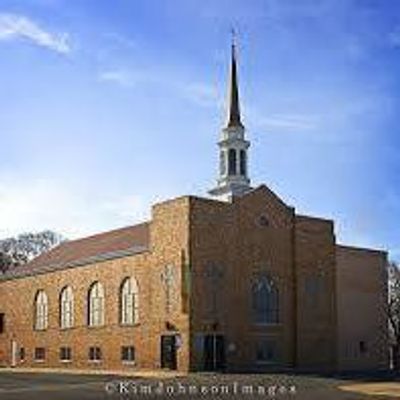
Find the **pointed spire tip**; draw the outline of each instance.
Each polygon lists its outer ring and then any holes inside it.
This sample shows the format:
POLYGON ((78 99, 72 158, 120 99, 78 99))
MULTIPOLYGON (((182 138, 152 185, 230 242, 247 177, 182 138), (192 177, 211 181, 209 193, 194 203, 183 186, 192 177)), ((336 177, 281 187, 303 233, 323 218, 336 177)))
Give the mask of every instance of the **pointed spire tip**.
POLYGON ((239 96, 238 81, 237 72, 236 49, 236 34, 234 28, 232 28, 232 34, 231 55, 230 76, 229 85, 228 102, 228 106, 227 127, 243 127, 241 121, 239 96))

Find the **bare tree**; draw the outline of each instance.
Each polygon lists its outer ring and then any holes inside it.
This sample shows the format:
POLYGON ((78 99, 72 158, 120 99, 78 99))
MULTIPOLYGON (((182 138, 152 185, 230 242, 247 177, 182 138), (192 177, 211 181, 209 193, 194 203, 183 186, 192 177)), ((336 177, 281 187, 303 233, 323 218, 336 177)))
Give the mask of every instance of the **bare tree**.
POLYGON ((7 254, 3 252, 0 252, 0 273, 3 273, 7 271, 13 263, 11 257, 7 254))
POLYGON ((47 230, 39 233, 25 233, 13 238, 8 238, 0 241, 0 272, 4 272, 11 268, 24 264, 28 262, 42 253, 49 250, 65 240, 62 236, 52 231, 47 230))
POLYGON ((388 273, 389 277, 389 305, 388 310, 389 316, 389 325, 390 339, 392 350, 393 369, 398 370, 400 366, 400 265, 393 262, 389 264, 389 269, 388 273))

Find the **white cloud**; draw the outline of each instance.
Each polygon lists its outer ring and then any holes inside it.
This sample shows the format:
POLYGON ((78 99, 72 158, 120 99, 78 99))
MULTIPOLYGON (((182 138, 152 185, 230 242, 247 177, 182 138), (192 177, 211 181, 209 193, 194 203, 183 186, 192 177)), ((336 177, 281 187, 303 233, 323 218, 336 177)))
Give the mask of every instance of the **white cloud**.
POLYGON ((71 48, 68 34, 64 33, 57 34, 48 32, 42 28, 35 22, 25 16, 6 13, 0 13, 0 41, 19 39, 23 39, 28 40, 38 46, 44 47, 56 52, 63 54, 67 54, 71 52, 71 48))
POLYGON ((139 82, 143 80, 138 77, 135 78, 131 72, 124 70, 110 70, 106 71, 101 71, 98 76, 99 81, 104 82, 108 82, 117 84, 124 87, 133 87, 139 82))
POLYGON ((303 131, 308 130, 315 130, 318 126, 319 121, 317 116, 307 115, 275 114, 270 115, 265 117, 251 113, 250 116, 254 124, 258 127, 266 129, 275 129, 288 131, 299 130, 303 131))
POLYGON ((201 106, 214 106, 217 104, 218 96, 216 88, 214 86, 201 82, 188 81, 181 78, 175 78, 172 74, 164 73, 163 71, 132 69, 116 69, 104 70, 97 75, 100 82, 113 83, 126 88, 131 88, 137 85, 142 84, 158 85, 160 87, 172 90, 178 95, 183 97, 201 106))
POLYGON ((0 179, 0 239, 16 235, 25 232, 33 232, 50 229, 60 233, 71 239, 135 223, 135 221, 141 221, 149 218, 150 206, 142 197, 134 195, 118 194, 109 195, 104 193, 94 193, 93 190, 85 189, 77 184, 73 185, 60 181, 45 179, 23 180, 8 177, 0 179), (94 198, 101 199, 93 202, 94 198))

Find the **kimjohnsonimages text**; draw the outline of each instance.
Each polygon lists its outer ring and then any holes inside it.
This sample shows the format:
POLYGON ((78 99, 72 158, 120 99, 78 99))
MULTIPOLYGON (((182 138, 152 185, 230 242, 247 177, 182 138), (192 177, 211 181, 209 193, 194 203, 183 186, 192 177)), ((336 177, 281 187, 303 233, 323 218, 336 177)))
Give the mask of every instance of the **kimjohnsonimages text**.
POLYGON ((138 382, 133 380, 116 380, 105 383, 105 390, 107 394, 112 395, 118 394, 128 397, 152 395, 166 396, 187 395, 222 396, 223 395, 230 396, 241 395, 239 396, 247 395, 274 398, 285 395, 294 395, 298 392, 296 386, 292 384, 250 384, 235 382, 217 384, 219 383, 205 385, 203 384, 185 384, 180 382, 166 383, 161 381, 153 383, 138 382))

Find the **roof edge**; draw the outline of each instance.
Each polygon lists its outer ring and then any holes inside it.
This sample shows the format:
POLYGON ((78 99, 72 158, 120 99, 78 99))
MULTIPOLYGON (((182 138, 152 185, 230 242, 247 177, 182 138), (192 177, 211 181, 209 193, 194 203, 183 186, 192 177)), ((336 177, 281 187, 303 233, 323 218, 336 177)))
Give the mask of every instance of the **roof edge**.
POLYGON ((31 270, 18 271, 18 266, 12 275, 7 272, 3 275, 0 275, 0 282, 9 280, 18 279, 55 272, 77 267, 90 265, 91 264, 121 258, 128 256, 141 254, 150 251, 149 247, 141 246, 135 246, 128 249, 104 253, 93 256, 80 259, 64 264, 55 264, 43 265, 31 270))
POLYGON ((367 252, 376 253, 384 255, 388 255, 388 250, 370 248, 359 246, 348 245, 337 243, 336 246, 336 248, 340 248, 346 250, 350 250, 362 252, 367 252))

